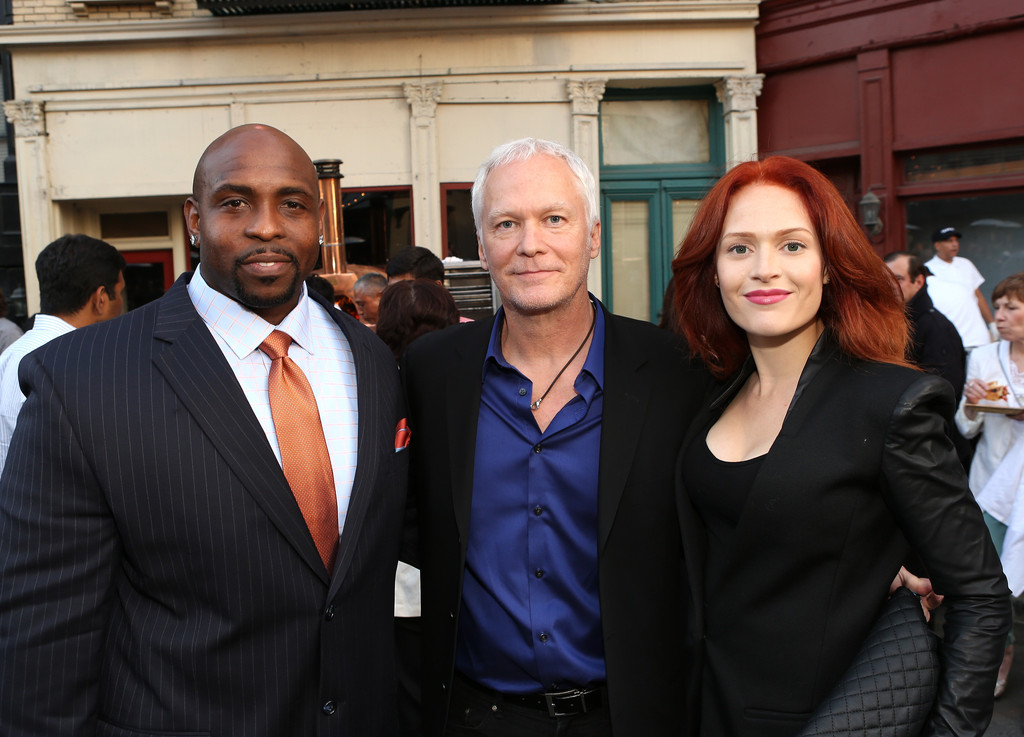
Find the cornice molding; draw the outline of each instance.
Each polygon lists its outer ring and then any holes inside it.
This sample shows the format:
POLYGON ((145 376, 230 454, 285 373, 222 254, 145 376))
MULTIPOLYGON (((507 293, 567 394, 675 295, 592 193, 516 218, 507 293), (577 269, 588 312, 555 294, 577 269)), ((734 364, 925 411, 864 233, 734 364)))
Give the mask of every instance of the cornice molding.
POLYGON ((762 8, 762 16, 756 28, 758 69, 769 74, 793 68, 855 57, 866 51, 949 41, 968 36, 1002 32, 1024 26, 1024 13, 1020 13, 1020 0, 890 0, 883 2, 876 0, 794 0, 793 2, 767 3, 762 8))
MULTIPOLYGON (((67 4, 78 18, 87 18, 90 13, 90 5, 95 9, 98 6, 110 6, 124 4, 124 0, 67 0, 67 4)), ((169 15, 172 11, 172 7, 174 0, 134 0, 140 5, 153 5, 158 12, 169 15)))
POLYGON ((16 51, 24 48, 81 44, 139 44, 197 42, 219 43, 257 39, 342 38, 378 33, 395 34, 414 32, 471 32, 492 33, 505 30, 526 29, 535 32, 556 31, 575 26, 613 26, 662 24, 667 23, 692 25, 725 23, 753 27, 758 17, 758 2, 754 0, 649 0, 644 2, 593 2, 530 6, 499 6, 356 11, 289 14, 285 23, 279 14, 237 17, 169 18, 128 21, 69 22, 49 24, 17 24, 4 27, 0 48, 16 51))

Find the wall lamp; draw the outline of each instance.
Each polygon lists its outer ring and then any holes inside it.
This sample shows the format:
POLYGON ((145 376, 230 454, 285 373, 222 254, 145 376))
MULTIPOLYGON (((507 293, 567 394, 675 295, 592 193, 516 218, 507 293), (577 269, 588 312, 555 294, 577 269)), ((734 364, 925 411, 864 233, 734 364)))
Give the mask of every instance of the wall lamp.
POLYGON ((883 231, 883 224, 880 216, 881 204, 881 200, 868 189, 858 203, 862 223, 870 236, 877 236, 883 231))

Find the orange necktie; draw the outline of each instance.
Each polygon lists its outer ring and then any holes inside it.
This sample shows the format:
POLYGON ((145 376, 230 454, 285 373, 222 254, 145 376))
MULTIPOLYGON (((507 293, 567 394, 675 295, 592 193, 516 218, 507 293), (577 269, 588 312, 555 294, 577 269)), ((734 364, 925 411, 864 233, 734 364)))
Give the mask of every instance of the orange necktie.
POLYGON ((325 566, 331 573, 338 541, 339 529, 336 494, 331 463, 316 401, 309 382, 300 368, 287 354, 292 338, 284 332, 274 331, 259 347, 272 361, 268 383, 270 406, 281 454, 283 470, 325 566))

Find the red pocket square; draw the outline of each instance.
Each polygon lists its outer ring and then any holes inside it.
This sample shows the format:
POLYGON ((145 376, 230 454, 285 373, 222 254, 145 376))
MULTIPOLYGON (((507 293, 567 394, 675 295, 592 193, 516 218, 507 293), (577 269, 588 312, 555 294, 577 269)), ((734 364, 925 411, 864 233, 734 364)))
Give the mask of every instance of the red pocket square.
POLYGON ((397 452, 405 449, 409 444, 411 437, 411 432, 408 426, 406 418, 402 418, 398 423, 396 427, 395 440, 395 451, 397 452))

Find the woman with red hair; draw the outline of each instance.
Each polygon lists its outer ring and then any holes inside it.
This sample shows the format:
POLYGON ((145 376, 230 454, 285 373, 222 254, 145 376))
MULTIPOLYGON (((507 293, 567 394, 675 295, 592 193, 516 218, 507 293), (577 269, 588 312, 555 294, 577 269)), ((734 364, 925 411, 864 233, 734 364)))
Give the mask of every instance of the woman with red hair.
POLYGON ((1010 619, 1005 578, 947 433, 954 406, 952 389, 943 379, 912 369, 904 359, 908 335, 902 300, 890 272, 869 245, 838 192, 821 173, 794 159, 775 157, 739 165, 725 175, 704 199, 673 263, 676 325, 722 386, 693 424, 680 457, 680 510, 689 577, 695 596, 689 624, 700 669, 692 708, 702 737, 785 737, 796 735, 844 674, 883 606, 889 587, 904 561, 916 554, 947 603, 942 683, 923 735, 982 735, 991 717, 993 687, 1010 619))

